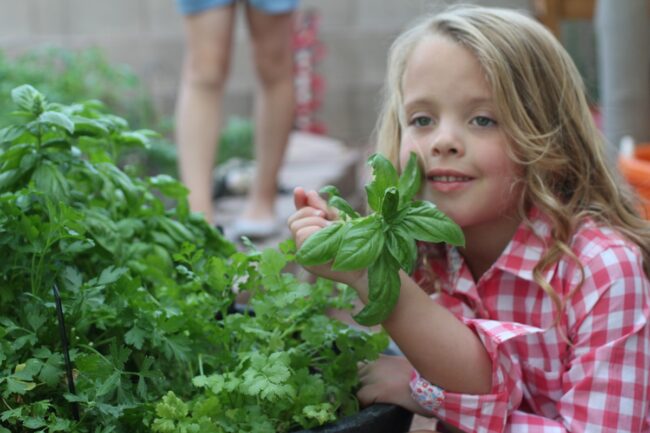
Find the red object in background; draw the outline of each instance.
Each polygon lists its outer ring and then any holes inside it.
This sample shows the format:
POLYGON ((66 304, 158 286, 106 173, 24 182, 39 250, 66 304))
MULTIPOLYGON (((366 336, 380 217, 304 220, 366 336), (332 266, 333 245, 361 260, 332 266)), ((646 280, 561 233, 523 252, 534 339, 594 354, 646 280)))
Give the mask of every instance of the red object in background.
POLYGON ((318 111, 322 104, 324 94, 325 80, 316 72, 316 67, 325 54, 324 47, 318 39, 319 17, 314 10, 305 10, 298 13, 296 17, 294 35, 294 49, 296 105, 294 125, 295 129, 320 134, 325 134, 327 129, 324 123, 318 117, 318 111))
POLYGON ((645 213, 645 218, 650 220, 650 143, 640 143, 635 146, 633 155, 629 156, 620 155, 618 161, 618 167, 623 176, 637 192, 643 202, 641 211, 645 213))

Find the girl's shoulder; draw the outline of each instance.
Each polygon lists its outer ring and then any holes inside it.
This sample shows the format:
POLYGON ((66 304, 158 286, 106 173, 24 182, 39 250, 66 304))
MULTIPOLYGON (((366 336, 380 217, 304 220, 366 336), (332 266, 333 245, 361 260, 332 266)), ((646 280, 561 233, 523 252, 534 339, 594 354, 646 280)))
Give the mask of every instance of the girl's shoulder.
POLYGON ((632 293, 644 298, 650 294, 650 282, 644 271, 642 252, 638 245, 628 239, 616 229, 586 217, 575 231, 569 246, 577 258, 578 262, 566 256, 561 260, 557 269, 560 277, 569 284, 565 289, 564 294, 573 293, 574 288, 581 287, 580 293, 572 298, 571 304, 586 304, 579 308, 584 308, 588 304, 597 302, 602 296, 612 296, 613 291, 624 297, 632 293))
POLYGON ((598 314, 598 318, 588 319, 593 322, 597 320, 606 322, 612 314, 620 315, 624 305, 628 315, 634 316, 633 322, 640 320, 641 316, 647 315, 647 307, 650 301, 650 281, 644 271, 643 256, 638 245, 628 239, 619 231, 602 223, 586 218, 576 229, 569 246, 578 259, 579 264, 565 256, 557 267, 558 275, 567 285, 562 285, 561 293, 570 297, 566 305, 567 324, 570 329, 577 330, 577 326, 584 324, 590 314, 598 314))
POLYGON ((624 251, 641 259, 642 255, 639 246, 627 238, 620 232, 614 228, 596 221, 589 217, 585 217, 577 227, 568 245, 581 262, 586 263, 595 258, 601 257, 605 253, 609 251, 624 251))
MULTIPOLYGON (((643 255, 639 246, 625 236, 619 230, 591 217, 583 217, 576 226, 566 245, 572 254, 564 254, 555 265, 547 269, 544 278, 552 284, 557 292, 564 296, 574 293, 577 288, 581 288, 580 292, 594 301, 607 292, 613 285, 617 285, 624 281, 626 290, 646 292, 650 289, 650 284, 644 270, 643 255)), ((540 254, 540 259, 552 244, 551 240, 552 234, 550 219, 538 214, 537 227, 546 227, 543 250, 540 254)), ((573 296, 573 300, 580 301, 581 296, 573 296)))

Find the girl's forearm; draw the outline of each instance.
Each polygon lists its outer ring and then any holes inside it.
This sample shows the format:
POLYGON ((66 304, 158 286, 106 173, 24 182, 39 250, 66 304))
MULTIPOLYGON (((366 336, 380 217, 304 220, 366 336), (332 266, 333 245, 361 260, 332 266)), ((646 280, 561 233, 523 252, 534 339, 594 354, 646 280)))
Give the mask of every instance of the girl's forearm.
MULTIPOLYGON (((401 286, 398 303, 388 319, 383 323, 384 327, 422 377, 448 391, 460 393, 483 394, 490 392, 492 383, 492 364, 488 353, 476 334, 444 307, 433 301, 406 273, 400 272, 401 286)), ((368 289, 366 276, 358 279, 353 286, 357 291, 361 300, 366 304, 368 289)))

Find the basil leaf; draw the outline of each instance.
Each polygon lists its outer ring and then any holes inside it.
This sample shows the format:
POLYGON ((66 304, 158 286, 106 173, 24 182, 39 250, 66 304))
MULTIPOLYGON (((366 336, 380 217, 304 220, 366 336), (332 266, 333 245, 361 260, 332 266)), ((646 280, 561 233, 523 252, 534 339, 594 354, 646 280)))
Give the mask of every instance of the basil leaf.
POLYGON ((38 121, 40 123, 58 127, 64 129, 69 133, 72 134, 74 133, 74 124, 70 118, 65 114, 54 111, 45 111, 39 116, 38 121))
POLYGON ((23 125, 11 125, 7 127, 0 130, 0 143, 11 142, 15 140, 25 133, 26 129, 23 125))
POLYGON ((353 220, 349 224, 349 229, 345 232, 338 251, 335 257, 332 269, 336 271, 345 271, 363 269, 369 267, 376 259, 381 252, 384 244, 383 229, 383 224, 375 215, 370 216, 353 220))
POLYGON ((460 246, 464 245, 464 236, 462 231, 459 226, 448 217, 436 208, 432 203, 424 201, 416 201, 411 205, 401 223, 406 230, 416 239, 428 242, 445 242, 453 245, 460 246))
POLYGON ((393 222, 396 217, 398 213, 398 206, 400 199, 400 195, 396 187, 389 187, 385 192, 382 202, 382 206, 381 213, 385 221, 389 223, 393 222))
POLYGON ((398 183, 398 187, 400 199, 399 204, 400 209, 406 204, 410 202, 420 189, 422 180, 422 174, 417 159, 417 155, 412 151, 404 171, 400 177, 398 183))
POLYGON ((11 92, 11 97, 14 103, 20 108, 26 111, 35 113, 39 115, 42 111, 44 100, 43 95, 30 85, 25 84, 15 88, 11 92))
POLYGON ((95 120, 86 118, 81 116, 71 116, 70 118, 74 124, 74 130, 76 134, 83 134, 102 137, 109 134, 109 130, 100 122, 95 120))
POLYGON ((398 181, 398 175, 396 170, 390 161, 380 154, 374 154, 369 158, 368 163, 372 167, 374 177, 372 181, 365 186, 370 207, 377 212, 381 212, 381 206, 385 190, 390 187, 397 187, 398 181))
POLYGON ((323 264, 333 260, 343 237, 344 229, 345 225, 341 223, 334 223, 311 235, 302 245, 296 254, 296 259, 301 265, 308 266, 323 264))
POLYGON ((39 190, 58 201, 65 201, 69 195, 69 184, 64 175, 59 171, 58 167, 48 161, 43 161, 34 171, 32 175, 32 179, 39 190))
POLYGON ((337 187, 336 187, 332 185, 327 185, 323 187, 319 190, 320 195, 321 194, 326 194, 328 195, 328 199, 334 196, 341 196, 340 192, 337 187))
POLYGON ((415 241, 402 226, 393 226, 386 234, 386 247, 395 260, 399 263, 399 267, 404 270, 407 274, 411 274, 415 266, 417 258, 417 246, 415 241))
POLYGON ((395 306, 399 298, 400 289, 399 266, 391 254, 386 249, 382 253, 368 270, 369 300, 365 307, 356 315, 352 317, 360 324, 364 326, 372 326, 383 322, 389 317, 395 306))
POLYGON ((337 209, 347 216, 351 219, 356 219, 360 217, 360 214, 356 211, 354 209, 346 200, 339 196, 333 196, 328 200, 328 205, 337 209))
POLYGON ((337 209, 347 216, 351 219, 355 219, 360 217, 360 214, 354 210, 354 209, 346 200, 342 198, 339 191, 336 187, 331 185, 327 185, 320 189, 318 193, 324 194, 328 194, 328 205, 337 209))

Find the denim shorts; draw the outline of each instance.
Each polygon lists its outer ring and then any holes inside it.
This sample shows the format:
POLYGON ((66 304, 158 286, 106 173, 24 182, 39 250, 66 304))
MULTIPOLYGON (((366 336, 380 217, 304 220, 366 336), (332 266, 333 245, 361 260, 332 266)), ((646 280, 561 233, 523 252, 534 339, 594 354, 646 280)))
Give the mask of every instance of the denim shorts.
MULTIPOLYGON (((195 14, 211 8, 227 6, 236 2, 238 0, 175 0, 180 11, 184 15, 195 14)), ((257 9, 268 14, 279 14, 292 11, 297 8, 298 0, 245 0, 257 9)))

